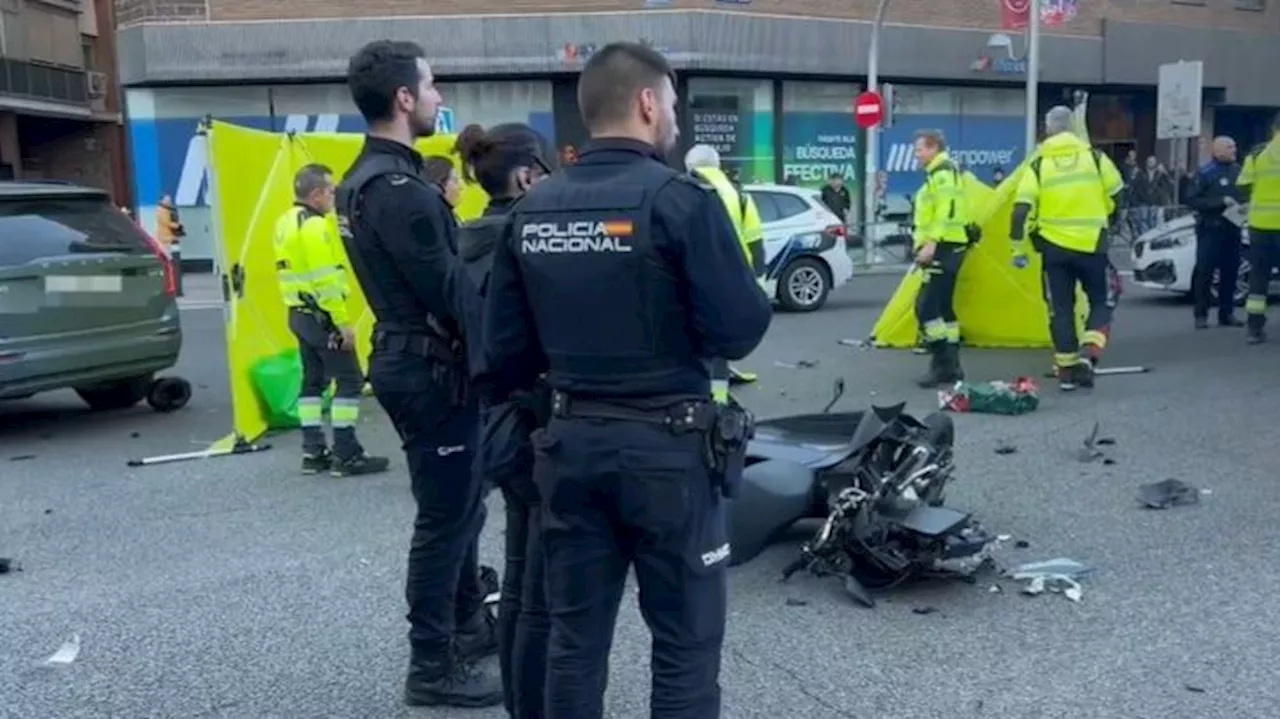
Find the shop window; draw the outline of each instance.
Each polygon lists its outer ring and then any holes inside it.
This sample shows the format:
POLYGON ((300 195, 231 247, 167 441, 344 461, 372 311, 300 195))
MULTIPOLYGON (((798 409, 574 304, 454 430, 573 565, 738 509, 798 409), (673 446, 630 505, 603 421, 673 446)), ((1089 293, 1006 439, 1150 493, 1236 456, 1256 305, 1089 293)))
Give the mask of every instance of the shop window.
POLYGON ((716 148, 721 155, 723 168, 728 172, 735 172, 742 183, 772 183, 776 177, 772 81, 767 80, 714 78, 690 78, 688 85, 689 144, 707 144, 716 148))
POLYGON ((853 191, 858 174, 859 134, 852 113, 852 103, 860 88, 852 83, 802 82, 786 82, 783 86, 783 183, 812 187, 822 186, 831 175, 841 175, 853 191))

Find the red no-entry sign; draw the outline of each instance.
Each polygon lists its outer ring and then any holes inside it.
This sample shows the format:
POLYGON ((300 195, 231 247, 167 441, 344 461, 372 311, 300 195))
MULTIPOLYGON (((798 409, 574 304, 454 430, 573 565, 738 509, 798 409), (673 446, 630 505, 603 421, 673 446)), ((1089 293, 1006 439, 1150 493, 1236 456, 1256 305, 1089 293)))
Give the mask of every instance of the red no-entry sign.
POLYGON ((880 124, 884 117, 884 103, 882 98, 878 93, 869 91, 859 94, 855 99, 853 108, 856 124, 863 129, 870 129, 880 124))

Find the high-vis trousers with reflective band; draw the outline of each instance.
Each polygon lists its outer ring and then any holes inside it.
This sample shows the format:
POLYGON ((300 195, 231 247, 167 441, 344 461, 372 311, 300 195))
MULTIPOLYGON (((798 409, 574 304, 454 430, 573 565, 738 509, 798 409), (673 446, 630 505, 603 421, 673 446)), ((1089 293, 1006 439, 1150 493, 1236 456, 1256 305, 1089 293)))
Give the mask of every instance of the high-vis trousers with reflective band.
POLYGON ((359 419, 359 404, 364 382, 355 351, 330 349, 330 336, 323 319, 313 314, 292 308, 289 313, 289 325, 298 341, 302 368, 302 380, 298 404, 299 417, 303 435, 303 451, 307 454, 316 454, 324 451, 328 445, 322 425, 322 396, 332 381, 336 386, 330 409, 330 421, 333 431, 333 453, 343 459, 359 456, 364 451, 356 437, 355 427, 359 419))
POLYGON ((939 242, 933 261, 923 268, 924 277, 917 306, 918 318, 922 326, 925 342, 929 344, 948 343, 960 343, 960 333, 954 306, 954 298, 958 276, 967 253, 966 246, 939 242))
POLYGON ((1266 317, 1270 279, 1275 268, 1280 265, 1280 230, 1264 230, 1249 228, 1250 245, 1248 251, 1250 262, 1249 293, 1246 300, 1247 326, 1251 332, 1260 332, 1266 324, 1266 317))
POLYGON ((1085 253, 1065 249, 1040 239, 1035 246, 1042 252, 1043 264, 1042 285, 1050 317, 1050 331, 1055 351, 1055 367, 1069 367, 1081 362, 1080 349, 1084 345, 1091 359, 1096 359, 1106 347, 1116 298, 1110 278, 1110 265, 1106 253, 1085 253), (1075 306, 1077 285, 1082 288, 1088 300, 1089 310, 1084 333, 1077 338, 1075 306))

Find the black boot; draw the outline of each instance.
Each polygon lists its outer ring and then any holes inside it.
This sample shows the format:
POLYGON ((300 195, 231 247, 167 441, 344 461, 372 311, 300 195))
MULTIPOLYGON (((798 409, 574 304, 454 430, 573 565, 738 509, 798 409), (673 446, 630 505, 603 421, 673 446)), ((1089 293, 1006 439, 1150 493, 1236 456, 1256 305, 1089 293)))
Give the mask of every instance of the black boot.
POLYGON ((476 661, 488 656, 496 654, 499 648, 497 629, 497 619, 488 606, 482 606, 480 610, 466 623, 457 627, 456 638, 459 653, 464 660, 476 661))
POLYGON ((501 677, 496 662, 492 660, 477 663, 459 659, 450 662, 416 657, 411 660, 404 688, 404 703, 410 706, 448 706, 466 708, 481 708, 502 705, 503 695, 501 677))
POLYGON ((927 373, 916 381, 921 388, 932 389, 945 382, 945 343, 933 342, 927 345, 930 355, 930 364, 927 373))
POLYGON ((1221 327, 1241 327, 1245 324, 1232 314, 1224 314, 1219 316, 1218 321, 1218 325, 1221 327))
POLYGON ((964 375, 960 361, 960 343, 947 343, 942 346, 942 352, 943 356, 942 367, 943 373, 942 382, 949 384, 953 384, 964 380, 964 375))

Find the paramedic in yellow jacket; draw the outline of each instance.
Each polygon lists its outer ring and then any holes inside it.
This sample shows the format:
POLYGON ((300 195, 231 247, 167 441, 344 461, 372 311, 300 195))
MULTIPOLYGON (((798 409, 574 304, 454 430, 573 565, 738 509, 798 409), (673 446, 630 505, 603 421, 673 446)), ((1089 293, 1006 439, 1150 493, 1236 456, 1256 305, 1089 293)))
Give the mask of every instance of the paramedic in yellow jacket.
POLYGON ((931 357, 929 370, 919 383, 922 388, 957 382, 964 378, 960 362, 960 336, 954 301, 958 276, 968 251, 972 221, 961 173, 946 151, 946 139, 939 130, 923 130, 916 133, 914 146, 916 161, 925 173, 924 182, 914 199, 913 248, 916 262, 923 272, 921 298, 917 305, 925 343, 931 357))
POLYGON ((1051 107, 1045 118, 1045 141, 1039 146, 1039 155, 1022 174, 1015 195, 1011 231, 1015 268, 1025 268, 1028 264, 1025 238, 1029 235, 1034 248, 1042 254, 1042 284, 1050 316, 1050 332, 1055 350, 1054 363, 1061 390, 1093 387, 1094 367, 1106 347, 1115 301, 1110 284, 1107 229, 1117 208, 1117 197, 1124 187, 1122 177, 1110 158, 1093 148, 1072 131, 1072 110, 1064 106, 1051 107), (1090 307, 1083 334, 1077 337, 1075 305, 1077 284, 1083 291, 1090 307))
MULTIPOLYGON (((737 232, 746 260, 756 277, 762 281, 766 267, 762 224, 756 205, 748 193, 741 191, 721 168, 721 159, 717 149, 705 144, 699 144, 691 148, 685 155, 685 166, 689 172, 713 187, 724 205, 731 222, 737 232)), ((757 375, 729 368, 732 379, 745 382, 755 381, 757 375)), ((722 402, 728 390, 713 376, 713 394, 722 402)))
POLYGON ((289 327, 298 340, 303 374, 297 407, 303 435, 303 474, 328 472, 335 476, 363 475, 386 471, 388 459, 368 456, 356 438, 355 426, 358 420, 363 379, 356 353, 356 341, 346 302, 350 290, 341 243, 327 216, 333 209, 335 186, 330 168, 313 163, 300 169, 294 178, 295 204, 276 223, 274 244, 280 291, 288 310, 289 327), (322 424, 322 396, 331 382, 337 384, 329 413, 333 432, 333 451, 329 450, 322 424))
POLYGON ((1280 265, 1280 114, 1273 121, 1271 141, 1247 155, 1236 182, 1248 195, 1247 223, 1249 235, 1249 257, 1251 262, 1250 285, 1246 303, 1247 341, 1251 344, 1260 344, 1266 340, 1265 330, 1270 279, 1274 268, 1280 265))

